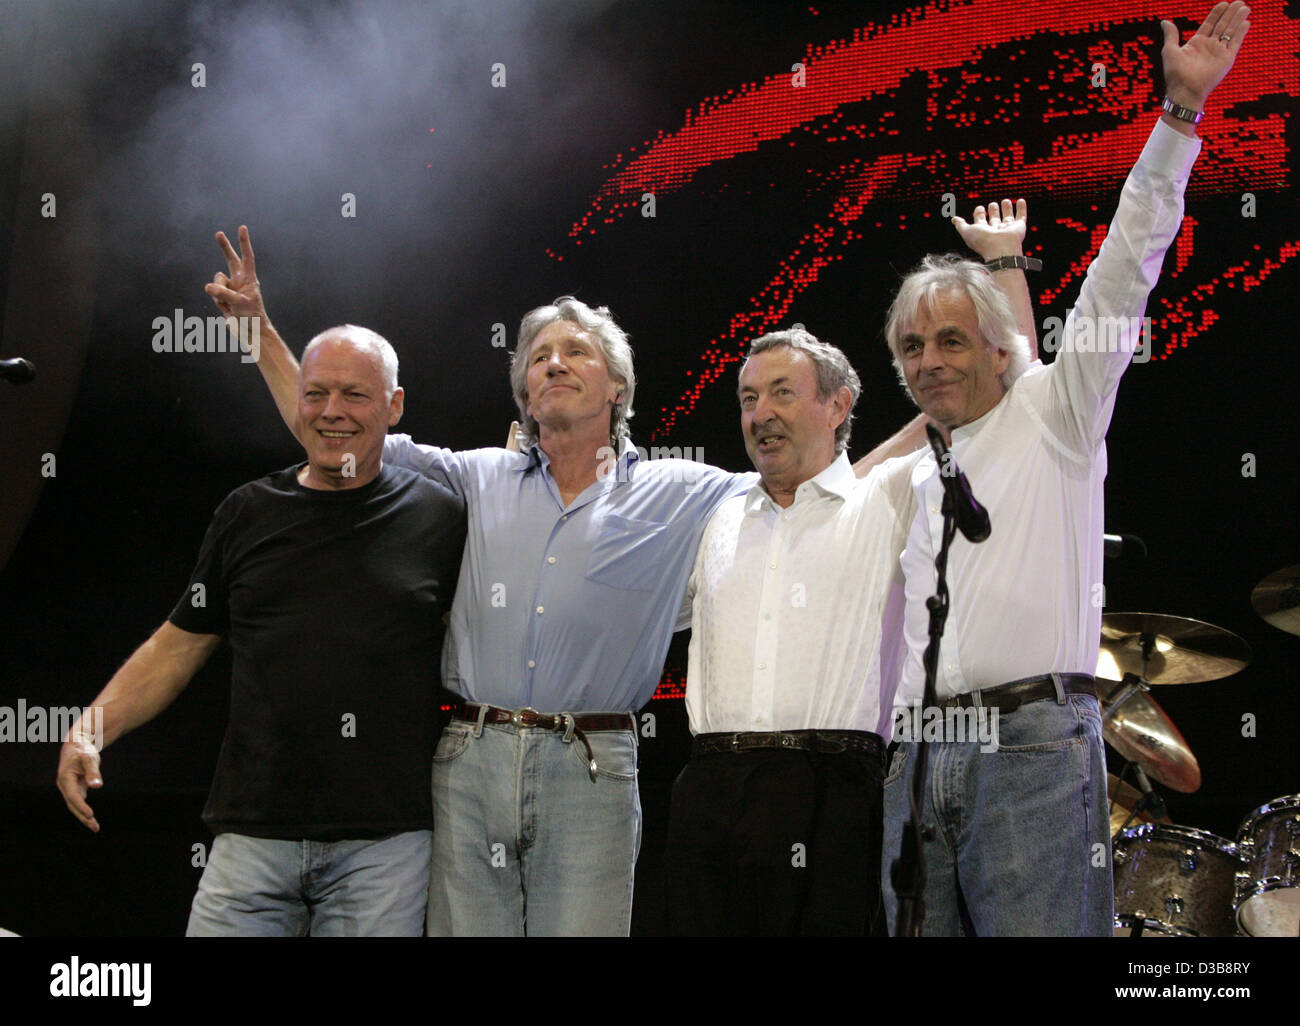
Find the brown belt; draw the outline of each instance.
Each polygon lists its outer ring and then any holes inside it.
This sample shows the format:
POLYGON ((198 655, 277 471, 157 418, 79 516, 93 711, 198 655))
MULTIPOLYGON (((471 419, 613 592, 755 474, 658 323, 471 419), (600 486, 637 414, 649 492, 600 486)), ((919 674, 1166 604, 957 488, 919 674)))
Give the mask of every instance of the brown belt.
POLYGON ((519 728, 525 727, 564 733, 566 742, 573 737, 582 742, 588 758, 588 770, 592 780, 596 780, 598 767, 586 736, 586 732, 611 731, 635 731, 635 721, 631 713, 600 713, 576 715, 568 713, 546 714, 530 707, 513 710, 477 703, 464 703, 453 710, 452 718, 466 722, 486 724, 509 724, 519 728))

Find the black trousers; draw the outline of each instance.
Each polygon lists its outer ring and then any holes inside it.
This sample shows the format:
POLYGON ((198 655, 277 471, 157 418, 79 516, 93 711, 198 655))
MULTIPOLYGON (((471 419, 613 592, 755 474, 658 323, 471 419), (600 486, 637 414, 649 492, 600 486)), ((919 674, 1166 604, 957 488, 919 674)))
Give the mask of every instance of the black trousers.
POLYGON ((887 935, 881 896, 882 794, 883 769, 880 757, 860 752, 825 754, 781 749, 693 756, 674 784, 665 868, 669 932, 681 936, 887 935))

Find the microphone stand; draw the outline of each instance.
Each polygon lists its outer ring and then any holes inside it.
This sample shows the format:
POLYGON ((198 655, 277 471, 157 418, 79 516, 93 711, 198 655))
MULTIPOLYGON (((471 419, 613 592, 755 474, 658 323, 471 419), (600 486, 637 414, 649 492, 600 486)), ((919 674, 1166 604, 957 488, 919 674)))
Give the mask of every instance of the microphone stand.
MULTIPOLYGON (((898 902, 896 937, 920 937, 924 918, 924 890, 926 879, 924 856, 921 847, 922 842, 933 840, 933 832, 923 826, 922 815, 928 754, 923 730, 917 729, 914 738, 915 764, 909 790, 911 819, 903 828, 899 856, 891 865, 891 880, 898 902)), ((941 509, 943 517, 942 543, 935 561, 937 574, 936 593, 926 601, 929 612, 929 639, 923 658, 925 681, 922 711, 936 707, 936 677, 940 645, 949 609, 946 571, 949 549, 956 532, 956 514, 949 492, 945 489, 941 509)))

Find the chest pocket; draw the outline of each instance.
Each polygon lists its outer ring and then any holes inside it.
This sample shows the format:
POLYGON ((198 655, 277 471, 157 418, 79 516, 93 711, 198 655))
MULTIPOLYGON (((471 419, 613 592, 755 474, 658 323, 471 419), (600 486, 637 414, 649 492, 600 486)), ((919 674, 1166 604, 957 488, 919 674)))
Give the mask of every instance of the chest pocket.
POLYGON ((607 514, 601 527, 600 534, 589 556, 586 573, 587 580, 616 588, 630 590, 650 590, 655 587, 665 569, 662 562, 668 547, 668 529, 666 524, 607 514))

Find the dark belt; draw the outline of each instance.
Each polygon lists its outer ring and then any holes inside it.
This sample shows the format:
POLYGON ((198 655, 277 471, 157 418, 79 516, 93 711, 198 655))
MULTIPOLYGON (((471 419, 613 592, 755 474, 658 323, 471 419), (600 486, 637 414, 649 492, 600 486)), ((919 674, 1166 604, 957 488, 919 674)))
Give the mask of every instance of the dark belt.
POLYGON ((1026 704, 1042 700, 1058 698, 1054 677, 1060 680, 1063 694, 1096 694, 1095 681, 1090 674, 1062 673, 1029 678, 977 691, 941 699, 937 702, 938 708, 971 708, 976 706, 975 695, 979 695, 979 704, 987 708, 996 708, 1001 713, 1009 713, 1026 704))
POLYGON ((588 768, 592 781, 596 780, 598 767, 586 736, 587 732, 618 730, 635 731, 635 721, 631 713, 603 713, 575 715, 569 713, 545 714, 529 707, 512 710, 475 703, 463 703, 452 711, 452 719, 479 724, 481 714, 483 724, 510 724, 516 727, 526 727, 564 733, 582 742, 588 758, 588 768))
POLYGON ((817 753, 834 754, 856 751, 883 758, 884 742, 877 734, 861 731, 815 730, 797 730, 781 732, 708 733, 698 735, 693 739, 692 756, 699 756, 723 753, 736 753, 763 749, 804 751, 817 753))

